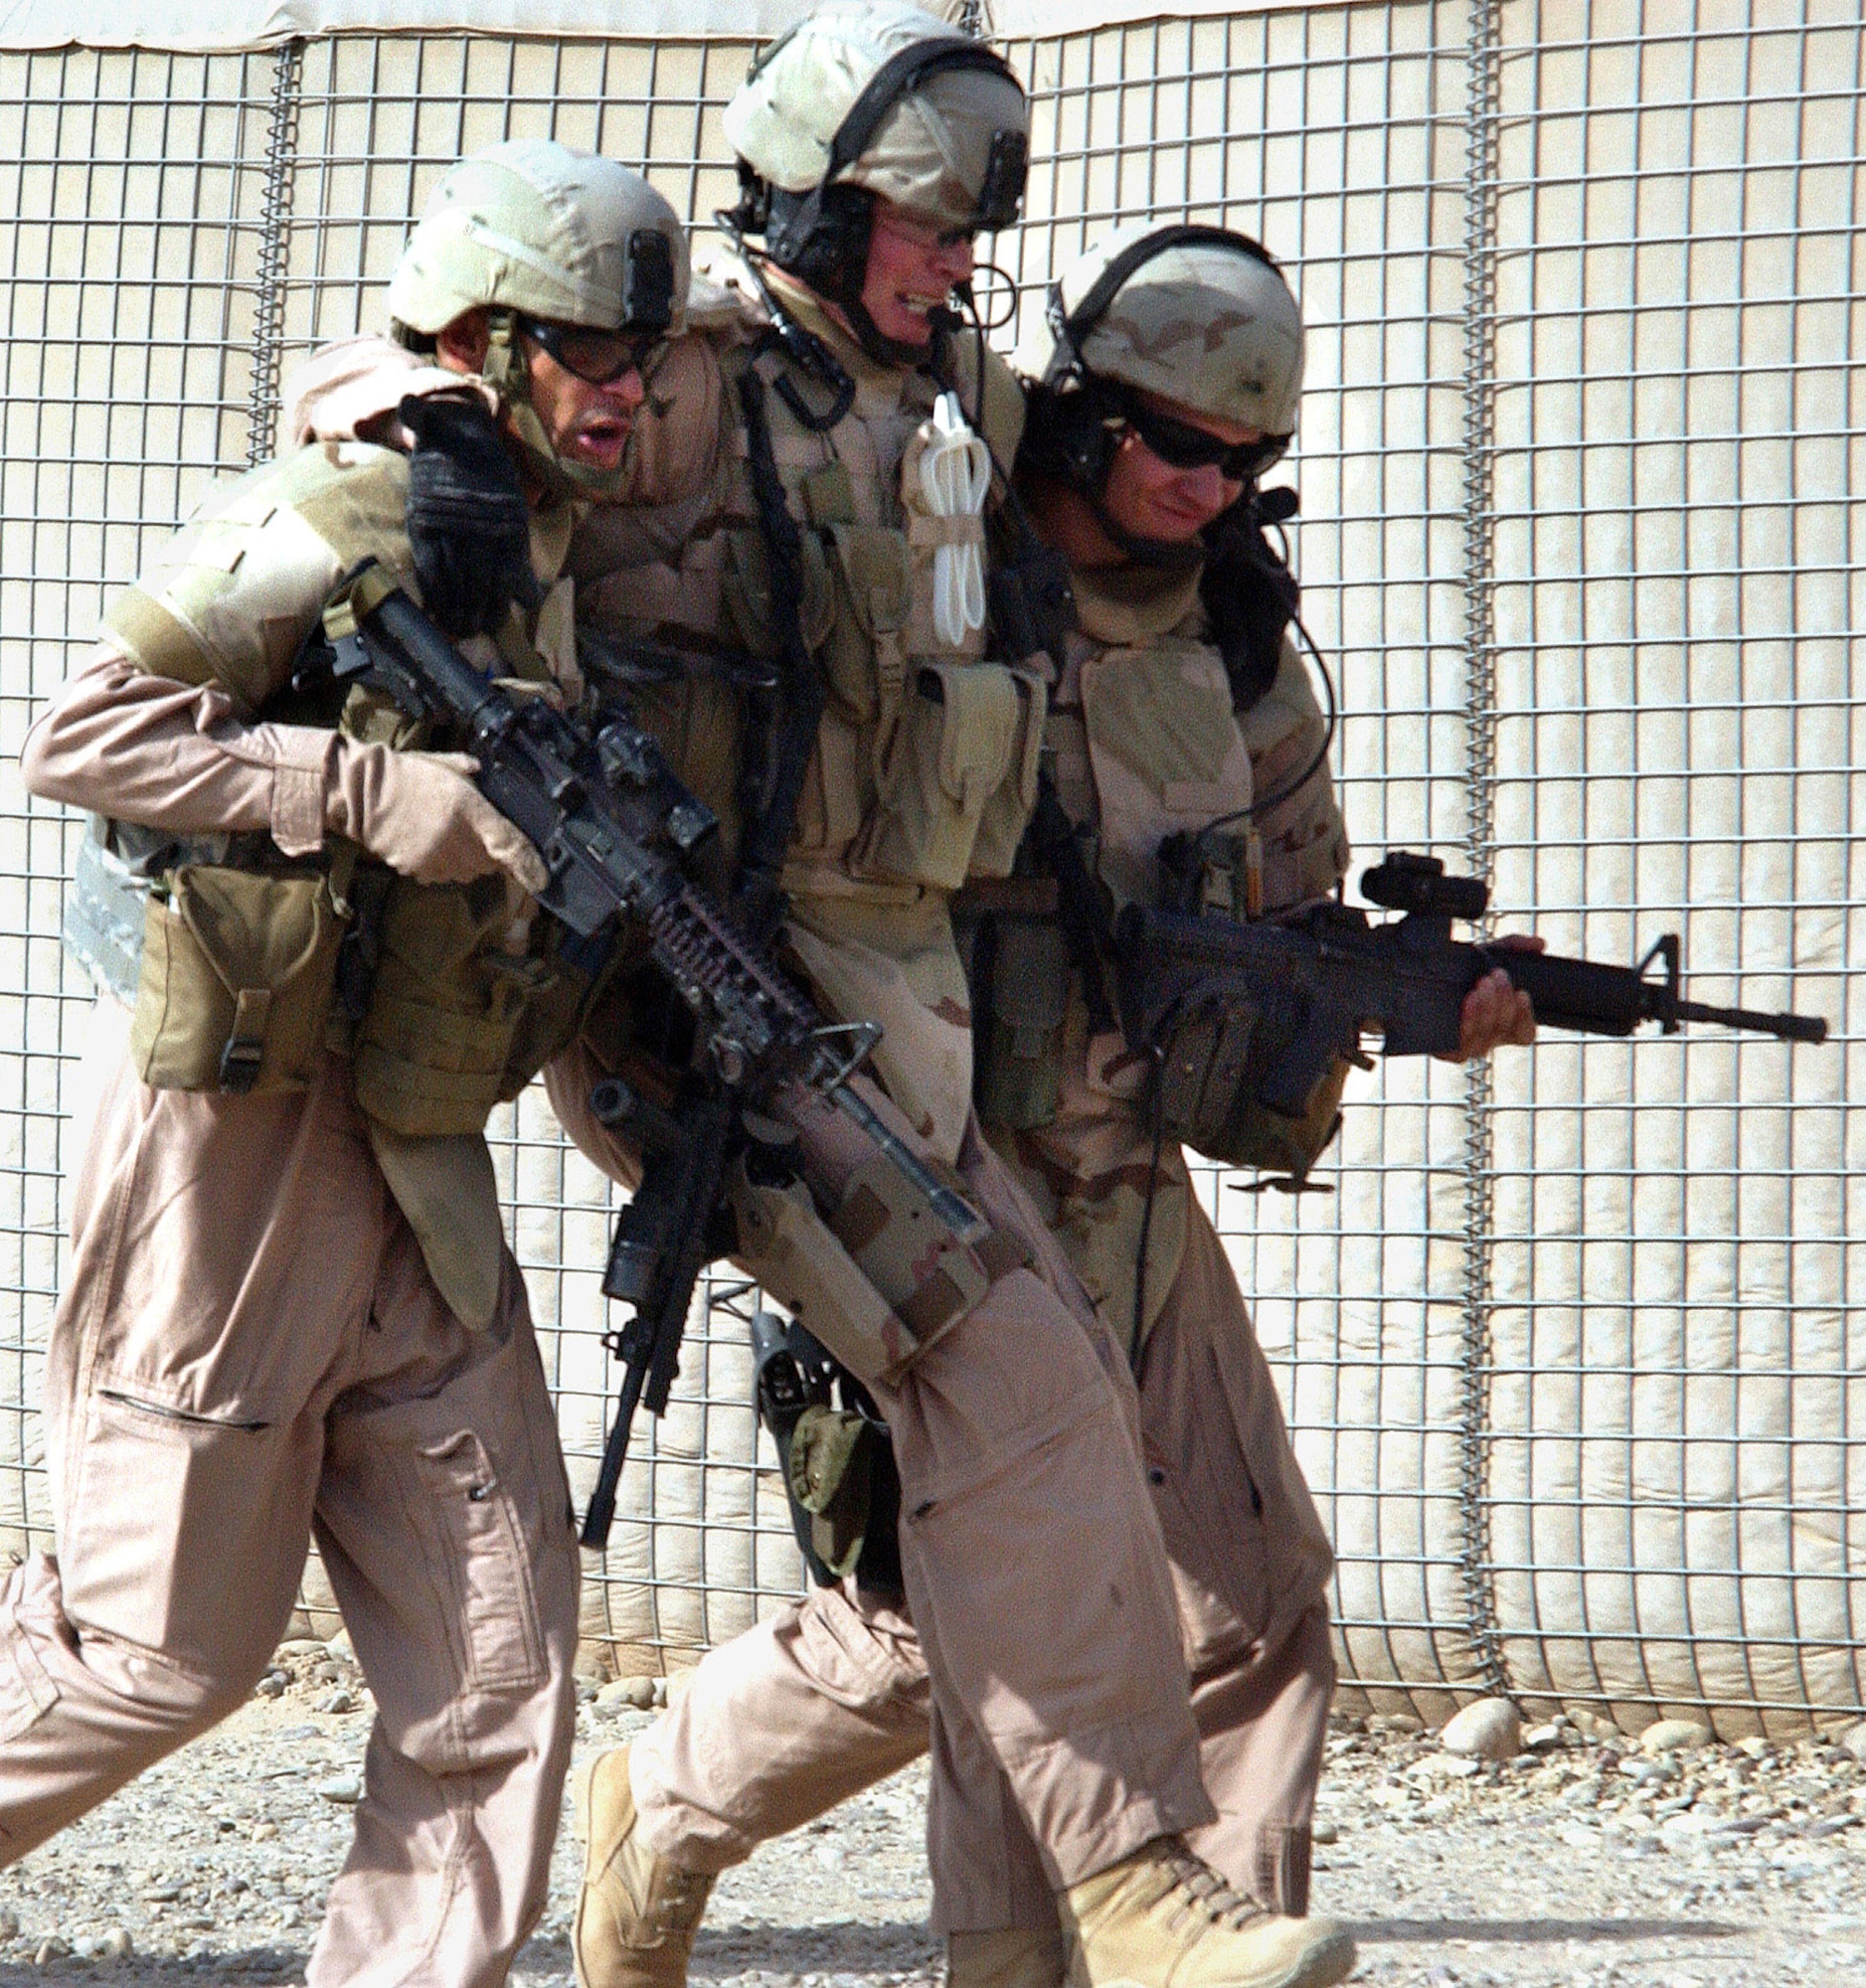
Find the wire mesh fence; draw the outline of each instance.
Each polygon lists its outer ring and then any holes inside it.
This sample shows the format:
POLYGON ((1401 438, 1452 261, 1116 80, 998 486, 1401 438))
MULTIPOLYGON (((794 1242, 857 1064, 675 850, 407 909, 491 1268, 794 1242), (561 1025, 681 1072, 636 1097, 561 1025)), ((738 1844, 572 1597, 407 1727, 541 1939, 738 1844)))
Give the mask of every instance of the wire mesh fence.
MULTIPOLYGON (((1345 1676, 1378 1699, 1438 1712, 1473 1684, 1622 1713, 1710 1707, 1727 1732, 1858 1708, 1866 1624, 1866 1341, 1854 1285, 1853 803, 1861 782, 1856 699, 1862 30, 1855 10, 1814 0, 1400 0, 1138 24, 1014 44, 1037 113, 1027 223, 997 245, 999 301, 1029 306, 1052 269, 1117 220, 1217 218, 1259 235, 1291 266, 1310 329, 1295 540, 1307 620, 1340 669, 1344 807, 1360 848, 1426 847, 1487 873, 1506 925, 1533 911, 1554 946, 1623 962, 1674 929, 1704 997, 1826 1014, 1840 1040, 1819 1052, 1701 1036, 1624 1044, 1548 1037, 1482 1075, 1396 1063, 1355 1081, 1329 1197, 1255 1197, 1209 1169, 1202 1187, 1242 1276, 1340 1558, 1336 1602, 1345 1676)), ((273 446, 277 378, 318 341, 372 325, 410 215, 453 156, 510 134, 550 134, 643 167, 701 231, 733 186, 719 119, 750 45, 340 36, 247 57, 84 53, 0 56, 0 177, 8 373, 0 467, 0 742, 10 762, 31 716, 84 651, 104 600, 219 475, 273 446)), ((777 1485, 750 1414, 745 1286, 725 1277, 706 1293, 669 1417, 636 1437, 613 1547, 587 1583, 586 1627, 628 1667, 679 1659, 793 1591, 799 1575, 777 1485)), ((10 763, 0 804, 0 1524, 16 1542, 48 1535, 36 1392, 60 1262, 62 1127, 90 996, 58 952, 59 896, 78 825, 22 794, 10 763)), ((599 1282, 612 1197, 530 1094, 494 1122, 495 1155, 580 1495, 594 1472, 605 1404, 599 1282)))

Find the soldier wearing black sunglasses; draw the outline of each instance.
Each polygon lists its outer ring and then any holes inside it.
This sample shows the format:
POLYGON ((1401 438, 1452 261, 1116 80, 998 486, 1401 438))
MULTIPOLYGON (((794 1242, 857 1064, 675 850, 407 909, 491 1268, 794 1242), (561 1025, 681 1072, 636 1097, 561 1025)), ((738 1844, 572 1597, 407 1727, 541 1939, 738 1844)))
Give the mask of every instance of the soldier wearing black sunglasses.
POLYGON ((1285 454, 1290 437, 1286 434, 1256 434, 1244 440, 1231 440, 1196 421, 1180 418, 1149 403, 1140 391, 1118 386, 1115 395, 1120 419, 1163 463, 1182 471, 1215 466, 1224 482, 1241 485, 1252 484, 1285 454))

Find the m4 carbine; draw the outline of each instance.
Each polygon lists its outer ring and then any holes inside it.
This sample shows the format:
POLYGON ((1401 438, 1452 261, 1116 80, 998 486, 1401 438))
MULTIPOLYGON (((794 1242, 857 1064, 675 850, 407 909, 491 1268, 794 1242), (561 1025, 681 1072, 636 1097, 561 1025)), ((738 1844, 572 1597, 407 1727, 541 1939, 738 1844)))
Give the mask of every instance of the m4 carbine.
POLYGON ((601 1122, 626 1126, 645 1153, 644 1181, 618 1219, 602 1290, 634 1307, 631 1320, 605 1343, 625 1364, 622 1392, 581 1537, 586 1546, 605 1545, 634 1411, 642 1401, 655 1415, 665 1411, 694 1286, 715 1248, 713 1223, 747 1104, 782 1118, 782 1086, 804 1084, 852 1119, 962 1242, 976 1242, 989 1232, 981 1216, 895 1134, 849 1081, 882 1033, 874 1023, 833 1024, 682 867, 681 858, 711 831, 713 818, 673 776, 652 738, 624 717, 591 735, 542 697, 519 699, 478 671, 374 561, 355 574, 325 618, 336 680, 378 688, 411 718, 441 721, 457 731, 479 765, 474 784, 539 849, 550 875, 539 902, 601 961, 616 942, 646 934, 648 956, 694 1016, 700 1055, 680 1097, 666 1108, 617 1078, 597 1085, 591 1104, 601 1122))
POLYGON ((1300 1118, 1336 1058, 1358 1056, 1364 1034, 1379 1033, 1385 1055, 1456 1054, 1463 999, 1480 979, 1498 967, 1530 997, 1541 1026, 1622 1037, 1648 1021, 1670 1034, 1686 1023, 1705 1023, 1809 1043, 1823 1042, 1828 1025, 1817 1018, 1710 1006, 1681 997, 1679 939, 1667 933, 1635 969, 1505 946, 1452 940, 1450 921, 1480 917, 1488 902, 1487 886, 1474 878, 1445 875, 1442 861, 1398 851, 1362 877, 1363 895, 1403 916, 1374 923, 1360 911, 1326 899, 1286 918, 1247 921, 1130 905, 1115 925, 1116 981, 1123 1028, 1130 1046, 1156 1059, 1164 1121, 1176 1128, 1199 1125, 1203 1096, 1234 1098, 1242 1089, 1270 1111, 1300 1118))

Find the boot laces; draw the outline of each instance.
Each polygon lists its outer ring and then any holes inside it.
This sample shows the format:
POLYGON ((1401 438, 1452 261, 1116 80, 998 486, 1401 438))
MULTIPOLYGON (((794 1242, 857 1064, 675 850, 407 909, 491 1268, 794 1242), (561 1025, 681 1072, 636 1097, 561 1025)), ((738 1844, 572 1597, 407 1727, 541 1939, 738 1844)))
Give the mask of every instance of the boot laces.
POLYGON ((663 1933, 689 1931, 701 1916, 711 1886, 711 1880, 703 1874, 690 1872, 662 1861, 657 1874, 660 1881, 659 1895, 653 1900, 648 1916, 655 1930, 663 1933))
POLYGON ((1182 1844, 1170 1847, 1165 1858, 1177 1891, 1187 1897, 1191 1910, 1215 1925, 1239 1931, 1273 1914, 1254 1897, 1237 1891, 1215 1870, 1182 1844))

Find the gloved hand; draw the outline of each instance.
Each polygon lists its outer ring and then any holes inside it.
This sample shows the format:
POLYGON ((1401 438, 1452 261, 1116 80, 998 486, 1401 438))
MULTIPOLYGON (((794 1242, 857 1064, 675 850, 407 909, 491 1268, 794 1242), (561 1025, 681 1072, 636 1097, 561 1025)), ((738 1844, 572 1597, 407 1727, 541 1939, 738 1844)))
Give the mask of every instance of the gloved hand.
POLYGON ((424 884, 464 883, 502 869, 534 896, 544 890, 549 874, 537 848, 484 798, 470 780, 477 763, 468 755, 395 749, 379 743, 364 744, 339 736, 335 742, 326 788, 325 827, 346 836, 400 873, 424 884))
POLYGON ((483 402, 449 397, 409 397, 400 402, 399 417, 415 439, 410 461, 406 522, 424 609, 450 635, 459 640, 496 629, 512 601, 526 608, 536 606, 540 591, 531 564, 529 513, 514 460, 483 402))

